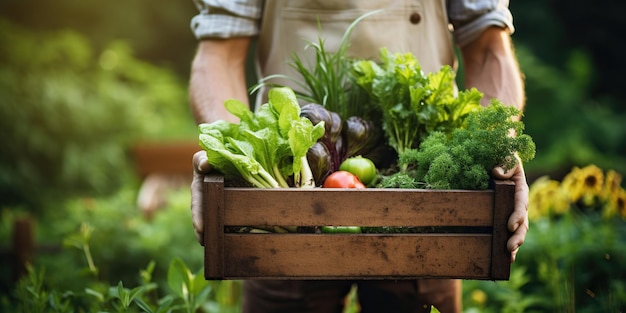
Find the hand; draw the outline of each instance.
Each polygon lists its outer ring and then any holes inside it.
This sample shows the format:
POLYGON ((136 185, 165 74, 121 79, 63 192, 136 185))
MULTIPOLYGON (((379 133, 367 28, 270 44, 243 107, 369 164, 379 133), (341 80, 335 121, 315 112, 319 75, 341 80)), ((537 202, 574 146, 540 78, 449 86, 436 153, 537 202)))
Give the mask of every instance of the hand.
POLYGON ((515 185, 515 191, 514 210, 508 221, 508 229, 513 233, 507 242, 507 248, 511 253, 511 262, 514 262, 519 248, 524 242, 529 226, 528 213, 529 193, 529 189, 522 163, 518 157, 518 165, 514 168, 506 172, 500 167, 494 168, 493 173, 496 179, 503 179, 512 180, 515 185))
POLYGON ((194 154, 192 162, 193 168, 193 177, 191 185, 191 206, 192 220, 196 237, 198 241, 201 245, 204 245, 203 238, 203 228, 204 224, 203 217, 203 184, 204 174, 209 173, 211 168, 205 151, 199 151, 194 154))

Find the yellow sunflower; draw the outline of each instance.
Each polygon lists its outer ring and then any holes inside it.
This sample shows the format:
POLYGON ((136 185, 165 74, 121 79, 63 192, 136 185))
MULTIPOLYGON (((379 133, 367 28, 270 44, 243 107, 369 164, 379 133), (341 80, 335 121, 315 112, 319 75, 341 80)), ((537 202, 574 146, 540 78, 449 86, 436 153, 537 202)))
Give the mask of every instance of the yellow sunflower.
POLYGON ((626 219, 626 190, 620 188, 615 194, 614 196, 609 199, 605 208, 603 216, 609 218, 610 218, 616 215, 623 219, 626 219))
POLYGON ((584 191, 588 192, 595 195, 600 195, 602 191, 603 187, 604 177, 603 170, 595 165, 588 165, 582 169, 583 177, 583 185, 584 191))
POLYGON ((558 181, 550 179, 548 176, 543 176, 534 181, 531 185, 529 191, 529 219, 534 220, 542 216, 555 215, 560 215, 566 213, 569 208, 569 200, 566 193, 564 193, 558 181))
POLYGON ((614 170, 609 170, 606 174, 605 179, 602 197, 606 201, 610 201, 614 198, 618 196, 621 189, 622 176, 614 170))
POLYGON ((580 176, 582 176, 580 167, 573 167, 571 171, 562 179, 561 185, 564 191, 568 194, 570 201, 575 202, 581 198, 582 194, 582 187, 580 181, 581 181, 580 176))
POLYGON ((594 204, 596 197, 601 197, 603 193, 604 177, 603 170, 592 164, 582 168, 574 167, 570 173, 563 179, 563 186, 567 191, 572 202, 576 202, 580 200, 587 206, 591 206, 594 204))
POLYGON ((615 204, 617 211, 617 212, 622 219, 626 219, 626 191, 623 189, 621 189, 619 197, 616 198, 615 204))

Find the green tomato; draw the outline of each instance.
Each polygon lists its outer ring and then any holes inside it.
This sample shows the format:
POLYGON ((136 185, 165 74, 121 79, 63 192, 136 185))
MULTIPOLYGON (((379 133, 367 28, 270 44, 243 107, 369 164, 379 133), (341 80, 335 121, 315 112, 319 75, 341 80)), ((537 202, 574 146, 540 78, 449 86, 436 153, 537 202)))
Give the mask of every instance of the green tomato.
POLYGON ((351 157, 342 162, 339 168, 340 170, 347 171, 357 176, 364 185, 368 185, 373 182, 377 175, 377 170, 375 165, 370 159, 360 156, 354 156, 356 157, 351 157))

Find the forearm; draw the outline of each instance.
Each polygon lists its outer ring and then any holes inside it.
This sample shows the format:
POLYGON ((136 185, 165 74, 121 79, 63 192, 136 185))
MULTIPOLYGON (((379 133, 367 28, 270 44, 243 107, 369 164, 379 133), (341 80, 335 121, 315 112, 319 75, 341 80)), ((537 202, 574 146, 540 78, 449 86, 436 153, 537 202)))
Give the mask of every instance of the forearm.
POLYGON ((209 40, 200 41, 196 54, 192 63, 189 90, 189 98, 191 107, 196 123, 207 123, 219 120, 225 120, 233 122, 238 122, 237 118, 224 109, 224 101, 228 99, 236 99, 248 104, 248 96, 245 75, 245 60, 250 41, 246 36, 237 38, 209 40))
MULTIPOLYGON (((477 39, 462 48, 462 54, 465 66, 465 80, 467 88, 474 87, 484 93, 483 105, 488 104, 492 98, 496 98, 505 104, 514 106, 522 112, 525 102, 524 86, 521 73, 513 49, 510 36, 506 30, 498 27, 491 27, 484 31, 477 39)), ((512 233, 507 243, 507 247, 511 254, 511 261, 514 261, 519 248, 523 244, 528 230, 528 187, 523 167, 521 161, 515 169, 506 172, 500 167, 494 169, 493 175, 499 179, 511 179, 515 184, 515 208, 508 221, 508 228, 512 233)))
POLYGON ((466 88, 474 87, 484 93, 483 105, 488 104, 492 98, 496 98, 505 104, 514 106, 520 110, 523 110, 525 102, 524 86, 521 72, 514 53, 511 41, 510 36, 506 30, 498 27, 493 27, 485 30, 481 36, 473 42, 468 44, 461 49, 464 64, 466 88))

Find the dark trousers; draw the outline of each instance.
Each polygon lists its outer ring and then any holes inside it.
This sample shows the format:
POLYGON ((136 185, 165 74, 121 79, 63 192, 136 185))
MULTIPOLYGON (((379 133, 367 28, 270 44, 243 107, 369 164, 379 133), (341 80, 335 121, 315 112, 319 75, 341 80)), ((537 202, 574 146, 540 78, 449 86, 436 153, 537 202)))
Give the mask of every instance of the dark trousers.
POLYGON ((253 280, 243 282, 243 313, 341 313, 344 307, 345 299, 353 284, 357 284, 358 298, 362 313, 382 313, 386 312, 403 313, 429 312, 432 304, 443 313, 459 313, 461 309, 461 293, 459 280, 401 280, 397 281, 381 280, 353 281, 346 280, 334 281, 304 281, 282 280, 253 280))

